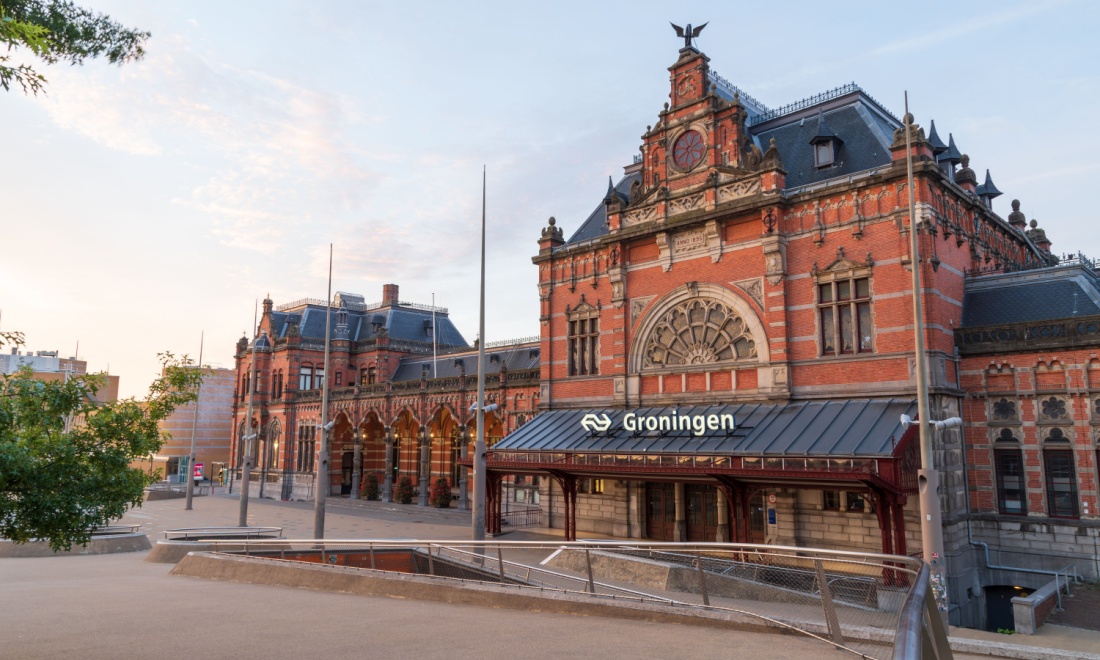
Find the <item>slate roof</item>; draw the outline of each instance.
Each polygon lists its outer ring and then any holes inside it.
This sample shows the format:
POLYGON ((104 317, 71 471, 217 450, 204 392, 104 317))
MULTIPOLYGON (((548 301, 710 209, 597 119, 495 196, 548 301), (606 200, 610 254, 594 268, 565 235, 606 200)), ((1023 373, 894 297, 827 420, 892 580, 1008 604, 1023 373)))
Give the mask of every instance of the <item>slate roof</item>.
MULTIPOLYGON (((486 349, 485 374, 499 374, 502 366, 511 372, 538 368, 540 364, 538 345, 533 343, 497 349, 486 349)), ((458 354, 452 353, 445 355, 439 355, 435 362, 435 377, 442 378, 457 376, 464 373, 475 377, 478 372, 478 351, 468 351, 458 354)), ((432 356, 403 359, 393 376, 392 381, 402 381, 419 380, 426 367, 431 378, 433 361, 432 356)))
MULTIPOLYGON (((591 214, 572 236, 568 240, 566 244, 584 242, 608 234, 606 207, 602 199, 591 214)), ((632 173, 625 176, 614 185, 614 189, 622 198, 629 200, 630 189, 634 182, 641 179, 640 173, 632 173)))
MULTIPOLYGON (((433 313, 429 310, 407 307, 400 304, 362 311, 347 311, 348 323, 348 337, 352 342, 376 337, 376 330, 372 322, 377 322, 384 326, 390 339, 424 342, 432 342, 431 324, 433 313)), ((274 311, 270 314, 277 338, 285 337, 291 324, 298 323, 301 337, 324 340, 327 309, 322 305, 309 304, 292 311, 274 311)), ((435 318, 438 327, 436 340, 439 347, 465 347, 469 345, 446 314, 436 313, 435 318)), ((333 307, 333 315, 330 331, 331 338, 336 338, 337 325, 336 320, 337 309, 333 307)))
POLYGON ((806 116, 800 112, 785 123, 780 120, 772 120, 751 131, 762 150, 766 150, 774 137, 785 170, 787 188, 794 188, 863 171, 889 166, 892 162, 889 148, 895 126, 875 109, 858 92, 850 95, 850 101, 841 107, 819 111, 826 124, 828 133, 842 140, 832 166, 821 168, 815 168, 812 140, 818 135, 819 123, 817 116, 806 116))
POLYGON ((1081 264, 1063 266, 967 279, 964 297, 961 328, 971 328, 1063 319, 1079 316, 1100 315, 1100 279, 1094 271, 1081 264))
POLYGON ((750 404, 665 408, 581 410, 563 410, 543 412, 493 446, 494 451, 602 453, 632 453, 822 457, 889 457, 907 429, 899 422, 902 414, 916 417, 916 401, 893 399, 859 399, 844 401, 803 401, 772 405, 750 404), (628 411, 643 416, 672 415, 674 410, 682 417, 686 415, 733 414, 738 428, 732 432, 708 431, 708 435, 696 436, 687 431, 633 433, 622 428, 623 418, 628 411), (613 420, 609 431, 592 433, 581 426, 581 421, 588 412, 608 416, 613 420))

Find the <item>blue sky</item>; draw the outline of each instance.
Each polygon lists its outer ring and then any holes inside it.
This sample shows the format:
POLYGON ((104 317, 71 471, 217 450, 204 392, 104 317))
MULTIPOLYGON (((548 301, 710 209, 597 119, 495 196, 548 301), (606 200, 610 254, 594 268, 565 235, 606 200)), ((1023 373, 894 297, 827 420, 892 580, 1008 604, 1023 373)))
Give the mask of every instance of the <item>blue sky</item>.
POLYGON ((275 2, 81 0, 121 22, 153 32, 143 61, 122 66, 47 67, 48 95, 0 94, 0 220, 5 244, 0 265, 0 329, 25 331, 30 350, 79 351, 93 369, 120 374, 123 395, 140 395, 158 371, 157 351, 197 354, 200 331, 206 335, 205 361, 231 367, 235 341, 252 322, 253 302, 270 293, 276 304, 325 295, 328 243, 335 243, 334 287, 380 301, 383 283, 399 283, 402 300, 443 305, 469 341, 476 337, 481 167, 488 169, 487 340, 538 335, 535 242, 551 214, 569 235, 603 197, 608 175, 620 176, 668 95, 668 68, 682 43, 668 25, 709 22, 698 41, 715 71, 772 108, 854 81, 900 117, 905 89, 918 124, 952 134, 981 180, 987 167, 1004 195, 993 206, 1005 218, 1012 198, 1049 233, 1055 252, 1078 251, 1100 257, 1100 233, 1086 196, 1100 176, 1100 139, 1089 113, 1100 106, 1100 6, 1086 0, 1039 2, 818 3, 631 3, 275 2))

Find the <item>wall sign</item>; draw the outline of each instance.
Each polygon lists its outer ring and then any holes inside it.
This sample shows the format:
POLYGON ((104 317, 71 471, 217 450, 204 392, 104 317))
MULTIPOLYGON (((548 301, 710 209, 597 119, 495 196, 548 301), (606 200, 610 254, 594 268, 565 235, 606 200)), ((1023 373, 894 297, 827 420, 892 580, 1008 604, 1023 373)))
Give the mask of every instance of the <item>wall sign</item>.
MULTIPOLYGON (((686 431, 696 436, 704 436, 710 431, 732 431, 737 429, 734 414, 707 414, 681 415, 674 411, 671 415, 640 415, 634 412, 627 413, 623 416, 622 429, 634 433, 645 431, 686 431)), ((580 421, 581 427, 590 432, 606 432, 611 428, 612 418, 605 413, 600 414, 588 413, 580 421)))

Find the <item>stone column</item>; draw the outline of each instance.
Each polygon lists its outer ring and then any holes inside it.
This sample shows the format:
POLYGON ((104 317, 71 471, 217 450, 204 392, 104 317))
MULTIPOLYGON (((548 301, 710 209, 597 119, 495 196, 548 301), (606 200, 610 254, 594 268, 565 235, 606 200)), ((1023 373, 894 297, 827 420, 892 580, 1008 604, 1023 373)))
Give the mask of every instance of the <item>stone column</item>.
POLYGON ((675 523, 673 533, 673 542, 684 542, 686 539, 686 516, 685 485, 682 483, 674 483, 674 490, 675 523))
POLYGON ((364 438, 365 431, 361 428, 354 431, 354 451, 352 481, 350 499, 355 500, 360 499, 360 485, 362 478, 362 472, 361 468, 362 458, 362 445, 364 438))
POLYGON ((431 443, 429 434, 427 428, 422 426, 418 434, 418 442, 420 449, 419 489, 417 505, 423 507, 428 506, 429 494, 430 470, 430 455, 431 443))
MULTIPOLYGON (((459 510, 469 510, 468 479, 468 468, 463 465, 459 467, 459 510)), ((460 444, 460 458, 464 460, 468 458, 469 442, 468 428, 465 424, 458 427, 458 441, 460 444)))
POLYGON ((726 543, 730 542, 729 520, 727 499, 725 493, 721 488, 717 488, 716 510, 717 518, 716 542, 722 543, 726 543))
POLYGON ((393 490, 393 456, 394 436, 392 426, 386 424, 384 437, 385 445, 385 469, 381 497, 381 502, 391 502, 393 490))

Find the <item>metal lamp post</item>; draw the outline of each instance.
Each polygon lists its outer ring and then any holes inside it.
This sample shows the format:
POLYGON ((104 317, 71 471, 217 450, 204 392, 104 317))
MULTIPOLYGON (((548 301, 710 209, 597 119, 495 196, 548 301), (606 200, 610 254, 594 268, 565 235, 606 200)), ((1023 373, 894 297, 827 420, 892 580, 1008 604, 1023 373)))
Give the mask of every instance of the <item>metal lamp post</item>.
MULTIPOLYGON (((188 471, 191 472, 186 485, 185 510, 193 510, 192 504, 194 487, 194 467, 196 460, 195 444, 196 440, 196 433, 199 416, 199 398, 201 394, 201 380, 196 395, 195 404, 188 465, 188 471)), ((196 368, 202 370, 202 362, 204 339, 204 330, 200 336, 200 350, 198 363, 196 368)))
POLYGON ((249 365, 248 392, 248 403, 246 417, 245 434, 241 439, 242 449, 244 453, 242 464, 242 474, 240 486, 240 501, 238 526, 247 527, 247 515, 250 484, 251 454, 252 456, 251 443, 258 435, 252 431, 253 398, 255 387, 255 356, 257 341, 255 329, 256 325, 258 305, 258 300, 254 306, 254 335, 249 365))
POLYGON ((928 372, 925 342, 925 327, 922 308, 921 261, 918 245, 912 155, 911 135, 913 126, 906 91, 904 126, 905 130, 910 246, 914 314, 916 383, 918 396, 918 418, 921 460, 921 468, 918 472, 918 487, 921 516, 922 548, 923 558, 931 567, 932 590, 939 610, 943 616, 947 615, 948 603, 946 579, 943 563, 944 559, 944 549, 942 523, 942 508, 938 493, 939 483, 939 473, 934 464, 932 428, 929 411, 928 372))

